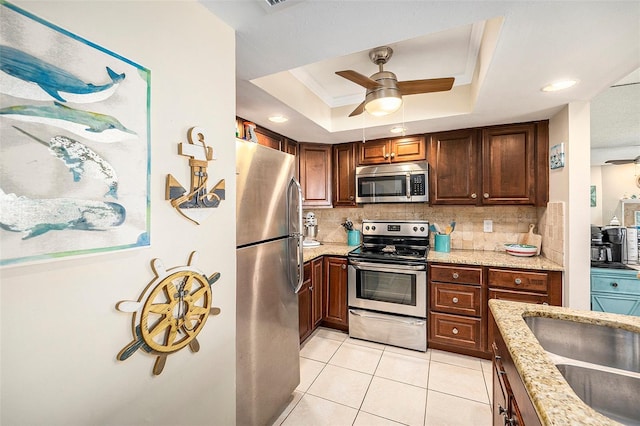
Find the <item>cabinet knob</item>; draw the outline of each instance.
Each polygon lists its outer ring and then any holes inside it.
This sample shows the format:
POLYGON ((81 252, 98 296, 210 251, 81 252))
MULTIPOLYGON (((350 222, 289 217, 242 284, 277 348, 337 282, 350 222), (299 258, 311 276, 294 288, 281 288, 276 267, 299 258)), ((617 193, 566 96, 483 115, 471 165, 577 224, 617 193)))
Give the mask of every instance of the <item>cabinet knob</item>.
POLYGON ((343 270, 346 269, 347 266, 344 264, 342 264, 341 267, 343 270))
POLYGON ((456 304, 458 303, 459 299, 456 297, 455 296, 452 300, 453 303, 456 304))
POLYGON ((452 275, 452 276, 454 279, 458 279, 459 278, 459 274, 456 272, 455 271, 452 275))
POLYGON ((504 408, 499 404, 498 405, 499 411, 499 415, 503 415, 503 414, 507 413, 507 410, 504 408))
POLYGON ((393 152, 391 153, 390 154, 391 158, 394 158, 395 157, 395 153, 393 152))
POLYGON ((516 285, 518 285, 522 284, 522 280, 520 278, 516 278, 514 281, 516 285))
POLYGON ((313 286, 310 286, 309 289, 311 291, 313 291, 313 286))
POLYGON ((486 200, 487 199, 489 198, 489 194, 488 193, 484 193, 483 196, 486 200))
POLYGON ((477 198, 477 194, 476 193, 472 193, 471 196, 472 199, 476 199, 477 198))
POLYGON ((349 196, 349 200, 354 200, 354 196, 349 196))
POLYGON ((458 329, 454 327, 452 330, 452 332, 455 336, 456 335, 460 332, 459 331, 458 329))
POLYGON ((617 282, 613 282, 612 281, 611 286, 615 288, 616 287, 618 287, 618 283, 617 282))

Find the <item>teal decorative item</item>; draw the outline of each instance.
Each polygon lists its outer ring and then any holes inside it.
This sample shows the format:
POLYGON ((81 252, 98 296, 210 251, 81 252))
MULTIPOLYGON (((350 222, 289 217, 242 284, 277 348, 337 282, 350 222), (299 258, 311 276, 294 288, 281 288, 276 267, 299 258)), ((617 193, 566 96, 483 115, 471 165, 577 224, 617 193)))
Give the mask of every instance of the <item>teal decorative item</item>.
POLYGON ((438 252, 446 252, 446 253, 450 252, 451 248, 451 239, 449 234, 435 234, 435 251, 438 252))
POLYGON ((347 231, 348 241, 348 245, 351 246, 356 246, 360 245, 360 232, 357 230, 349 230, 347 231))

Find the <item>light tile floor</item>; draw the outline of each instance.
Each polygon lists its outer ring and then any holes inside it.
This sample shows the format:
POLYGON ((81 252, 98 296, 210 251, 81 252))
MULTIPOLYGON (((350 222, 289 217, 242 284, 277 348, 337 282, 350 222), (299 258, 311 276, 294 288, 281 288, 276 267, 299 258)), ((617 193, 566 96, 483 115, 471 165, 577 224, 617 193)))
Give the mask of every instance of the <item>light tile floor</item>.
POLYGON ((293 394, 293 399, 273 426, 336 426, 343 425, 366 426, 389 425, 443 426, 489 426, 492 422, 491 404, 492 386, 491 361, 430 349, 423 353, 350 338, 344 333, 329 329, 320 328, 302 345, 300 353, 301 383, 293 394))

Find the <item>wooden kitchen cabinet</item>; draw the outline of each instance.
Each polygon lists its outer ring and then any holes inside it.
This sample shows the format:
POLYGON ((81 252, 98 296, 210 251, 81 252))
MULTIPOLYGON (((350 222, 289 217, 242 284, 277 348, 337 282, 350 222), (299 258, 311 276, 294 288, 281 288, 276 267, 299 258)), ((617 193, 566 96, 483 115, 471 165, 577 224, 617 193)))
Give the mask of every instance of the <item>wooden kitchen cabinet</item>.
POLYGON ((496 326, 492 333, 496 338, 491 345, 493 372, 493 426, 509 425, 518 426, 536 426, 541 425, 540 420, 505 343, 496 326))
MULTIPOLYGON (((562 273, 559 271, 537 271, 522 269, 515 269, 487 267, 487 276, 488 299, 497 299, 529 303, 546 304, 558 306, 562 306, 562 273)), ((488 340, 489 344, 494 340, 493 331, 494 330, 493 317, 489 311, 488 318, 488 340)), ((487 350, 492 349, 487 346, 487 350)))
POLYGON ((332 328, 348 331, 347 280, 347 266, 348 262, 346 257, 342 257, 324 256, 324 270, 323 305, 323 313, 322 324, 332 328))
POLYGON ((482 267, 456 265, 429 264, 429 289, 430 289, 428 322, 429 326, 428 339, 428 345, 433 348, 458 352, 474 356, 481 356, 486 334, 483 327, 487 304, 483 296, 483 271, 482 267))
POLYGON ((299 172, 303 195, 303 207, 331 207, 332 203, 331 186, 331 178, 332 170, 331 165, 332 153, 332 149, 331 145, 307 143, 298 143, 299 161, 299 172))
POLYGON ((356 184, 355 171, 356 167, 358 142, 333 145, 333 207, 340 207, 346 206, 350 207, 356 205, 355 196, 356 198, 356 184))
POLYGON ((546 206, 548 199, 548 121, 495 126, 479 129, 470 129, 436 133, 429 136, 430 188, 430 201, 433 206, 446 204, 455 205, 529 205, 546 206))
POLYGON ((322 319, 322 295, 323 273, 323 259, 319 258, 304 264, 304 282, 298 294, 299 312, 299 322, 300 342, 304 341, 318 326, 322 319))
POLYGON ((265 129, 260 127, 256 127, 255 132, 258 140, 258 144, 272 148, 278 150, 282 150, 282 137, 265 129))
POLYGON ((392 139, 384 139, 368 141, 361 145, 358 165, 364 165, 385 164, 392 163, 414 161, 422 161, 426 159, 426 148, 425 141, 423 136, 411 136, 392 139))

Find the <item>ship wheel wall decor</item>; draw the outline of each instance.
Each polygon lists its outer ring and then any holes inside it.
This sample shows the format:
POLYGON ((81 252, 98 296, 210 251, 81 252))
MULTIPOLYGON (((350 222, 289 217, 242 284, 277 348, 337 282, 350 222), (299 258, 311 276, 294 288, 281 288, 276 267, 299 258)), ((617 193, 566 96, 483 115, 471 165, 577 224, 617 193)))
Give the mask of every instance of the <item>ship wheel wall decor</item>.
POLYGON ((225 199, 225 179, 220 180, 211 190, 207 191, 208 180, 209 176, 207 170, 209 161, 215 159, 213 148, 205 144, 205 130, 200 127, 192 127, 188 132, 189 143, 178 143, 178 154, 189 158, 189 164, 191 171, 191 183, 190 190, 185 189, 173 175, 167 175, 165 193, 165 199, 170 201, 172 206, 182 215, 193 222, 198 224, 211 215, 213 208, 217 208, 221 201, 225 199))
POLYGON ((124 361, 141 348, 146 352, 157 356, 153 371, 154 375, 159 375, 163 370, 168 355, 188 346, 193 353, 198 352, 200 347, 197 336, 204 326, 209 316, 219 314, 221 309, 212 307, 212 294, 211 287, 220 277, 220 273, 215 273, 208 277, 193 266, 197 259, 197 252, 193 251, 189 259, 188 265, 172 268, 167 270, 159 259, 152 260, 151 265, 156 276, 147 287, 138 301, 121 301, 115 306, 120 312, 133 313, 132 323, 134 339, 118 353, 117 360, 124 361))

